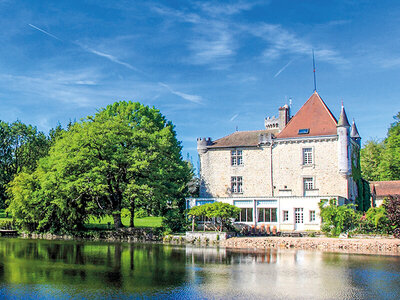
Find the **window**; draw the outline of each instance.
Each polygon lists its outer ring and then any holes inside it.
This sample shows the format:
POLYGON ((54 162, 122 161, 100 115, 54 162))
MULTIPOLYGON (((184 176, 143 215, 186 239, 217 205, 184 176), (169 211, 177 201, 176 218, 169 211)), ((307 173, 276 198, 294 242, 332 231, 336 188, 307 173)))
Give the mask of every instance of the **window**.
POLYGON ((231 165, 234 166, 238 166, 243 165, 243 163, 242 150, 232 150, 231 153, 231 165))
POLYGON ((283 213, 283 220, 284 222, 289 220, 289 214, 287 210, 284 210, 283 213))
POLYGON ((242 193, 243 191, 242 184, 243 186, 242 177, 240 176, 235 176, 231 177, 231 192, 234 193, 242 193))
POLYGON ((241 208, 241 210, 239 218, 239 222, 253 222, 253 208, 241 208))
POLYGON ((300 129, 298 130, 298 134, 309 134, 309 130, 310 132, 309 128, 304 128, 306 129, 300 129))
POLYGON ((313 149, 311 148, 303 148, 303 165, 309 165, 313 164, 313 149))
POLYGON ((310 222, 314 222, 315 220, 315 211, 314 210, 310 210, 310 222))
POLYGON ((277 222, 277 215, 276 213, 277 209, 275 208, 259 208, 258 211, 258 222, 277 222))
POLYGON ((315 189, 314 188, 314 181, 312 177, 308 178, 303 178, 303 181, 304 191, 311 190, 315 189))

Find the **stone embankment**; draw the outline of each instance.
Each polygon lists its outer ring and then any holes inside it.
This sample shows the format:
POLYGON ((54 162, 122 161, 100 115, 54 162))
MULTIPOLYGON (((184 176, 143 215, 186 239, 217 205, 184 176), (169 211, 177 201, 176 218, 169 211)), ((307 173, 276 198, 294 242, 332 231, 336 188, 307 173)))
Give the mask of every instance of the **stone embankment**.
POLYGON ((361 239, 347 238, 343 239, 337 238, 316 238, 304 237, 300 238, 286 237, 234 237, 220 242, 220 245, 228 248, 254 248, 259 249, 274 248, 293 249, 316 250, 332 252, 360 253, 394 255, 400 255, 400 239, 382 238, 361 239))
POLYGON ((151 242, 160 241, 161 237, 159 232, 155 232, 152 228, 123 228, 113 231, 98 231, 82 232, 78 235, 74 236, 70 235, 60 235, 48 233, 38 234, 40 233, 21 233, 19 237, 26 238, 34 239, 57 240, 92 240, 96 241, 99 240, 113 242, 151 242))

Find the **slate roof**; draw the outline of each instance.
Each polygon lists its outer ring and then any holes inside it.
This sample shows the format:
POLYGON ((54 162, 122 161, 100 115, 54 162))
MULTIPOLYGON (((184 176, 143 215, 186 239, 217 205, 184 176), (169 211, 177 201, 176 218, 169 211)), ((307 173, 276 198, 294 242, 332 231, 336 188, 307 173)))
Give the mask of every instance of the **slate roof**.
POLYGON ((361 138, 359 134, 354 120, 353 119, 352 127, 351 125, 351 130, 350 137, 355 138, 361 138))
POLYGON ((400 195, 400 180, 395 180, 397 181, 370 181, 370 186, 371 192, 372 194, 375 190, 376 196, 377 198, 381 198, 389 196, 400 195))
POLYGON ((279 138, 292 138, 299 137, 318 136, 337 135, 337 120, 316 91, 307 101, 293 117, 286 126, 276 137, 279 138), (309 134, 299 134, 299 129, 309 129, 309 134))
POLYGON ((212 145, 207 146, 207 148, 233 147, 248 146, 257 146, 259 143, 259 136, 260 134, 269 132, 271 131, 263 130, 256 130, 254 131, 237 131, 227 136, 226 136, 214 141, 212 145))
POLYGON ((340 127, 340 126, 345 127, 350 127, 348 119, 343 105, 342 103, 341 109, 341 113, 339 119, 338 123, 337 121, 337 126, 340 127))

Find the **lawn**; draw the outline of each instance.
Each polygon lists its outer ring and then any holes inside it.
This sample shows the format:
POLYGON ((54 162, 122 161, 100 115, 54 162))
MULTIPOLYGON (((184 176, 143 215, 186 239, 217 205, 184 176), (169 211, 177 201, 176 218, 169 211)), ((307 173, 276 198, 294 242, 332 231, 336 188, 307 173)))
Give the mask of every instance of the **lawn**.
MULTIPOLYGON (((89 229, 113 229, 113 220, 111 216, 107 216, 103 218, 91 217, 85 227, 89 229)), ((135 227, 161 227, 162 217, 145 217, 143 218, 135 218, 134 223, 135 221, 135 227)), ((6 218, 6 214, 4 209, 0 209, 0 220, 7 220, 11 221, 11 218, 6 218)), ((122 222, 124 226, 129 226, 130 221, 129 217, 123 217, 122 222)))
MULTIPOLYGON (((85 226, 90 229, 104 229, 113 228, 113 224, 114 224, 113 220, 111 216, 107 216, 103 218, 91 217, 90 218, 88 222, 85 226)), ((162 217, 145 217, 143 218, 135 218, 134 222, 135 227, 161 227, 162 217)), ((129 226, 129 221, 130 221, 129 217, 123 217, 122 222, 124 226, 129 226)))
POLYGON ((0 219, 4 220, 8 220, 10 221, 12 220, 9 214, 8 218, 6 218, 6 216, 5 209, 0 209, 0 219))

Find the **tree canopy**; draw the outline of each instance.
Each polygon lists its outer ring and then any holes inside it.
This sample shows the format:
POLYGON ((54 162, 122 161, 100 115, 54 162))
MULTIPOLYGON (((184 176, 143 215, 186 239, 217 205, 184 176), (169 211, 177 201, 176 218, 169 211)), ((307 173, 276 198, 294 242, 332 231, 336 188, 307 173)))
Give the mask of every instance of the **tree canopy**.
POLYGON ((80 228, 90 213, 98 216, 113 215, 115 228, 121 227, 121 208, 131 209, 131 226, 134 226, 133 220, 135 208, 140 206, 155 215, 164 215, 168 209, 177 209, 183 212, 186 183, 191 179, 190 170, 181 157, 181 145, 177 140, 173 125, 156 109, 138 103, 121 101, 108 106, 95 114, 71 125, 67 131, 61 133, 52 146, 47 157, 39 161, 39 166, 32 174, 20 173, 10 185, 9 192, 13 196, 9 209, 16 217, 25 222, 22 226, 44 231, 66 231, 80 228), (33 207, 36 202, 44 206, 38 211, 33 207))
POLYGON ((395 122, 391 124, 386 137, 383 142, 379 142, 371 140, 366 143, 361 151, 361 163, 363 178, 370 181, 389 180, 400 180, 400 111, 394 118, 395 122))
POLYGON ((7 123, 0 120, 0 208, 4 207, 7 198, 6 187, 9 182, 13 180, 14 176, 23 170, 30 172, 36 168, 38 159, 47 155, 50 142, 44 133, 38 131, 37 128, 30 125, 23 124, 20 120, 13 123, 7 123))

